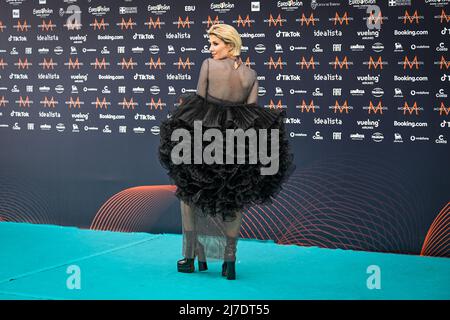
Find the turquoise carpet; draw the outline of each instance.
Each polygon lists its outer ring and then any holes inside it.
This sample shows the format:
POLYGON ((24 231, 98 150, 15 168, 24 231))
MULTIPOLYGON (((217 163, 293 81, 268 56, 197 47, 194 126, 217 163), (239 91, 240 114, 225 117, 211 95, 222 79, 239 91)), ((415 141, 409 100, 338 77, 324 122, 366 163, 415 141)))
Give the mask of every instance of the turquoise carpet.
POLYGON ((69 227, 2 222, 0 226, 0 299, 216 299, 410 299, 450 299, 450 259, 405 255, 278 245, 270 241, 240 240, 237 255, 237 280, 229 281, 220 276, 221 261, 209 261, 209 270, 201 273, 185 274, 176 272, 176 261, 181 258, 181 235, 171 234, 124 233, 85 230, 69 227), (367 272, 368 267, 374 265, 379 269, 379 289, 369 289, 368 282, 374 284, 372 273, 367 272))

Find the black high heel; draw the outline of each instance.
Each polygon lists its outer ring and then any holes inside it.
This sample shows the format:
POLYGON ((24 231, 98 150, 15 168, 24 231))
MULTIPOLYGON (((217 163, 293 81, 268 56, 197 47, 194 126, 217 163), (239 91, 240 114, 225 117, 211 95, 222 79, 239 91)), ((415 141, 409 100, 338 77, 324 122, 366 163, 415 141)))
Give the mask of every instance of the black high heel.
POLYGON ((222 265, 222 276, 227 277, 227 280, 235 280, 236 278, 235 265, 235 261, 224 261, 222 265))
POLYGON ((197 249, 198 265, 199 271, 204 271, 208 270, 205 253, 204 251, 204 247, 197 239, 197 244, 196 249, 197 249))
POLYGON ((227 280, 235 280, 236 278, 235 264, 237 247, 237 237, 231 237, 227 236, 225 249, 224 256, 224 261, 222 265, 222 276, 226 276, 227 280))
POLYGON ((177 268, 178 272, 187 273, 191 273, 195 271, 194 260, 194 259, 189 258, 185 258, 177 261, 177 268))

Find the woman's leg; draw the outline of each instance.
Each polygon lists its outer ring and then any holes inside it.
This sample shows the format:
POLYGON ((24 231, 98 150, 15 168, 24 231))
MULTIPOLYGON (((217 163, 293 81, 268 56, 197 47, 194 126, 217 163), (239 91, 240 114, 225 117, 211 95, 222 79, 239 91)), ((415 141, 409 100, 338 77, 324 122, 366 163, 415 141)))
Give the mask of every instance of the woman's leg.
POLYGON ((237 241, 240 234, 240 230, 242 222, 242 212, 236 212, 236 218, 232 221, 224 221, 225 228, 226 240, 226 245, 224 255, 224 261, 235 261, 236 259, 237 241))
POLYGON ((185 258, 191 259, 195 259, 195 243, 196 239, 195 228, 195 213, 192 207, 188 205, 188 204, 181 200, 180 203, 181 212, 182 220, 182 225, 184 238, 183 245, 183 254, 185 258))
POLYGON ((226 244, 224 254, 224 262, 222 266, 222 275, 227 277, 228 280, 233 280, 236 278, 235 265, 237 246, 237 242, 239 237, 242 220, 242 212, 236 212, 236 218, 232 221, 224 222, 225 228, 226 240, 226 244))

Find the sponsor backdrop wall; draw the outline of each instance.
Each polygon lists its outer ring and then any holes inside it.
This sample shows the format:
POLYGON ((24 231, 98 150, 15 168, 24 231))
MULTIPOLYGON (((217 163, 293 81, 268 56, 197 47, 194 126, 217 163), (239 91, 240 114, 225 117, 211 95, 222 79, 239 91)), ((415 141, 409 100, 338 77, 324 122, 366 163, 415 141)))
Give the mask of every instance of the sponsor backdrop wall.
POLYGON ((248 238, 271 239, 282 244, 443 256, 449 256, 449 186, 450 76, 449 63, 450 8, 445 1, 233 1, 217 2, 199 1, 143 1, 1 0, 0 6, 0 220, 72 226, 102 230, 152 232, 180 232, 179 203, 173 194, 175 189, 158 163, 159 124, 176 105, 176 96, 195 91, 201 62, 209 56, 206 29, 213 23, 222 22, 234 25, 243 38, 242 59, 259 74, 259 103, 267 108, 286 108, 286 124, 296 157, 297 171, 271 206, 253 208, 246 212, 241 235, 248 238))

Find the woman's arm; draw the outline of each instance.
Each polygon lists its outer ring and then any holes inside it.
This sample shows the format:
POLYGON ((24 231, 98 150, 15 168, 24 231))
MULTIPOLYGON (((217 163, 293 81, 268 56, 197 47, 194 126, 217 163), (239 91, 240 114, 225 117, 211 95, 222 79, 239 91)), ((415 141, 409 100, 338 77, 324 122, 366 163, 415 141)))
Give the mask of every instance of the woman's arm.
POLYGON ((258 80, 255 74, 255 79, 252 87, 248 96, 247 100, 247 104, 255 103, 256 105, 258 98, 258 91, 259 85, 258 80))
POLYGON ((207 85, 208 75, 209 63, 208 59, 205 59, 202 64, 200 71, 197 87, 197 94, 203 97, 204 99, 206 96, 207 85))

